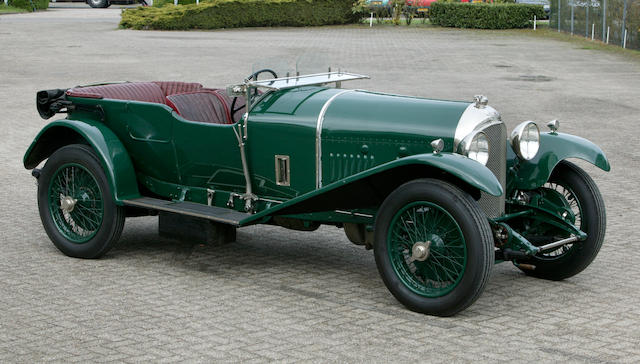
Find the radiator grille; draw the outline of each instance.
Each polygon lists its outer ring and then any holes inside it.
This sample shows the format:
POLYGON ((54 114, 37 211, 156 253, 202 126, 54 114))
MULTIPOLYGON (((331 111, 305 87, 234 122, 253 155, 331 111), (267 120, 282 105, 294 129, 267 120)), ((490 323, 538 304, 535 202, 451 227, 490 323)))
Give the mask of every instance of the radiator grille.
MULTIPOLYGON (((486 166, 493 172, 506 192, 506 127, 504 123, 500 122, 489 126, 483 130, 487 136, 489 143, 490 155, 486 166)), ((481 196, 478 202, 482 210, 486 213, 488 217, 498 217, 504 213, 505 198, 504 194, 498 197, 490 195, 481 191, 481 196)))

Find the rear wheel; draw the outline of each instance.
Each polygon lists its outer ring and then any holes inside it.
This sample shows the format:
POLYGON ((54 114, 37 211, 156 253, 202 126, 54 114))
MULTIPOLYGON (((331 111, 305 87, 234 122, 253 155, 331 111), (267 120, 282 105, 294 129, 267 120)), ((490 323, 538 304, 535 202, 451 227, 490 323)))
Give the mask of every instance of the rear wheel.
POLYGON ((481 294, 488 279, 494 258, 491 230, 486 217, 472 198, 460 189, 446 182, 430 179, 414 180, 402 185, 385 199, 376 218, 374 247, 377 266, 385 285, 398 300, 413 311, 440 316, 451 316, 471 305, 481 294))
MULTIPOLYGON (((540 190, 547 195, 553 194, 560 203, 564 204, 574 217, 574 224, 581 230, 587 233, 587 240, 562 246, 555 250, 541 253, 526 260, 521 260, 518 262, 536 266, 534 270, 521 269, 528 275, 551 280, 561 280, 577 274, 584 270, 596 257, 603 243, 606 227, 606 218, 604 202, 598 188, 595 183, 587 173, 576 165, 562 160, 554 170, 548 182, 540 190)), ((543 224, 530 226, 525 236, 536 245, 541 245, 569 237, 568 233, 543 224)))
POLYGON ((111 190, 103 169, 93 149, 85 145, 76 144, 63 147, 52 154, 42 170, 38 182, 38 202, 40 215, 45 231, 56 247, 68 256, 84 258, 98 258, 107 252, 118 240, 123 228, 125 216, 124 208, 116 205, 111 196, 111 190))

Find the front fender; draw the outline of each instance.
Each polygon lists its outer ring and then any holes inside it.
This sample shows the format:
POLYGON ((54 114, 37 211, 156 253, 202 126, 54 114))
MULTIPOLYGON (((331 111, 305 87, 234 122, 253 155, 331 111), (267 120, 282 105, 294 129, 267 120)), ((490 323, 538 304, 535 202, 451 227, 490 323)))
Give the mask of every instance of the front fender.
POLYGON ((529 161, 521 161, 513 152, 509 153, 512 157, 509 164, 518 167, 514 168, 510 168, 512 181, 508 181, 509 189, 513 188, 525 190, 538 188, 546 183, 556 165, 561 161, 568 158, 576 158, 584 160, 591 163, 605 171, 610 171, 610 165, 603 151, 597 145, 586 139, 574 135, 561 133, 542 133, 540 136, 540 149, 536 157, 529 161))
MULTIPOLYGON (((418 167, 425 166, 444 171, 477 189, 498 197, 503 194, 503 189, 500 183, 493 173, 485 166, 475 161, 461 155, 449 153, 434 154, 430 153, 409 156, 391 161, 370 169, 350 176, 272 207, 268 208, 241 221, 239 225, 246 225, 260 221, 264 218, 290 208, 294 208, 296 205, 300 206, 313 199, 321 199, 333 192, 345 187, 352 186, 359 181, 386 171, 391 171, 401 167, 414 166, 418 167)), ((326 210, 333 207, 326 206, 326 210)))
POLYGON ((58 149, 66 145, 84 141, 93 147, 100 160, 110 185, 115 202, 121 206, 123 200, 140 197, 134 168, 128 153, 121 142, 111 130, 100 122, 88 120, 82 121, 63 119, 48 124, 41 130, 24 155, 23 161, 25 168, 32 169, 58 149))
POLYGON ((361 176, 360 178, 375 174, 387 170, 399 167, 413 164, 420 165, 425 165, 442 170, 456 177, 475 188, 494 196, 501 196, 503 193, 503 189, 500 183, 494 174, 485 166, 471 159, 459 154, 449 153, 441 153, 435 154, 431 153, 410 156, 389 162, 372 169, 353 176, 351 177, 361 176))

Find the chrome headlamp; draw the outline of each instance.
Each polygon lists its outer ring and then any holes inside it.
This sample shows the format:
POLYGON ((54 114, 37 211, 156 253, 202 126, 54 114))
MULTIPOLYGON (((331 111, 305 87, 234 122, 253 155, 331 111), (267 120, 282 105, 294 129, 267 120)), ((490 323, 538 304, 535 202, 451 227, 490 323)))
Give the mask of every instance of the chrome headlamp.
POLYGON ((538 126, 533 121, 526 121, 516 126, 516 127, 511 134, 511 144, 514 151, 521 159, 527 160, 531 160, 537 155, 540 145, 540 134, 538 126))
POLYGON ((459 153, 464 155, 486 166, 489 158, 489 142, 487 136, 483 131, 477 131, 470 134, 461 141, 459 145, 459 153))

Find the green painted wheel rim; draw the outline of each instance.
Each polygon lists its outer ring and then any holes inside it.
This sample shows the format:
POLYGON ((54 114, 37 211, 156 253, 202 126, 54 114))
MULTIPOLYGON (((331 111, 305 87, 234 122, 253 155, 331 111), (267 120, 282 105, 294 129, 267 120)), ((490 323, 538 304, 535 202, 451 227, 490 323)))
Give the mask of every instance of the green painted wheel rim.
POLYGON ((102 198, 102 192, 94 176, 84 166, 74 163, 69 163, 61 166, 54 172, 49 183, 48 194, 49 211, 58 231, 69 241, 79 244, 88 242, 97 232, 102 224, 104 213, 104 204, 102 198))
POLYGON ((405 286, 418 295, 431 298, 444 296, 452 291, 460 282, 464 274, 467 261, 467 249, 462 230, 453 217, 441 207, 433 203, 424 201, 416 201, 405 206, 395 214, 388 229, 387 242, 387 250, 395 273, 405 286), (412 259, 412 249, 417 242, 421 244, 429 242, 429 253, 425 260, 421 261, 412 259))

